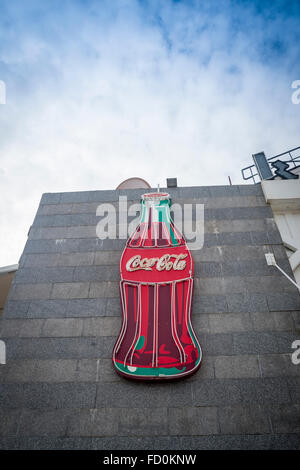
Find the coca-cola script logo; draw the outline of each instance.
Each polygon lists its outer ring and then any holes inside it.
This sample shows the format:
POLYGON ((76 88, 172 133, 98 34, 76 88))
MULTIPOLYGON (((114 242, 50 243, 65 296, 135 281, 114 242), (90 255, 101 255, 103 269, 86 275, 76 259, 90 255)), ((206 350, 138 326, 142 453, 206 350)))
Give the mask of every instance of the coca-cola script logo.
POLYGON ((181 270, 185 269, 186 265, 186 261, 184 259, 189 255, 185 254, 165 254, 161 257, 147 258, 141 258, 141 255, 136 255, 129 259, 126 264, 126 270, 130 272, 134 271, 143 270, 151 271, 154 266, 159 271, 164 271, 162 270, 170 271, 171 269, 176 270, 181 270), (171 259, 174 258, 174 260, 171 259))

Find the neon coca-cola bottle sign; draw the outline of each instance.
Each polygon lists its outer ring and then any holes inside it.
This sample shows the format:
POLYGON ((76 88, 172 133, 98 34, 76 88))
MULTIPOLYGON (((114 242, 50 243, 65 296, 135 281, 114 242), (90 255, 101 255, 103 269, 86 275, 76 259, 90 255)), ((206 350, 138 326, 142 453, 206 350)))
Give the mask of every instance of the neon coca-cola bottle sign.
POLYGON ((178 270, 183 270, 186 266, 186 261, 183 259, 187 257, 187 254, 181 254, 177 255, 173 254, 166 254, 158 258, 159 257, 149 258, 141 258, 141 255, 134 255, 126 264, 126 270, 130 272, 140 270, 152 270, 154 265, 159 272, 165 270, 170 271, 171 269, 178 270), (176 258, 173 261, 172 258, 176 258))
POLYGON ((123 320, 121 330, 113 350, 113 363, 118 373, 128 378, 149 380, 156 379, 174 379, 187 376, 193 373, 199 368, 202 357, 201 348, 191 324, 191 306, 193 287, 193 275, 194 269, 192 257, 184 239, 175 227, 171 219, 169 194, 163 193, 149 193, 142 196, 142 211, 140 223, 128 241, 120 262, 120 291, 123 320))

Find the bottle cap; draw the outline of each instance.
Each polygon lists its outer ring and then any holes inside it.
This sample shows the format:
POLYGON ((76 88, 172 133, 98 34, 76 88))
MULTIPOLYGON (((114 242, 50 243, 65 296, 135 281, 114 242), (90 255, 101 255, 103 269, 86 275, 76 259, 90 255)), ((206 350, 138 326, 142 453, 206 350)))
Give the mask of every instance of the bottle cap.
POLYGON ((156 201, 169 200, 170 196, 168 193, 156 192, 152 192, 154 193, 146 193, 142 195, 142 200, 147 201, 156 201))

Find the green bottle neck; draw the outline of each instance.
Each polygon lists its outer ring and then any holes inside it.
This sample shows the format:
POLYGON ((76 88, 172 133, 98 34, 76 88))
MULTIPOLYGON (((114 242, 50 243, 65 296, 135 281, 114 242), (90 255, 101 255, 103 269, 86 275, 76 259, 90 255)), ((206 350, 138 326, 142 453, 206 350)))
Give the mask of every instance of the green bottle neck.
POLYGON ((170 200, 152 201, 142 200, 141 205, 141 223, 145 223, 162 222, 166 223, 167 225, 171 223, 170 205, 170 200))

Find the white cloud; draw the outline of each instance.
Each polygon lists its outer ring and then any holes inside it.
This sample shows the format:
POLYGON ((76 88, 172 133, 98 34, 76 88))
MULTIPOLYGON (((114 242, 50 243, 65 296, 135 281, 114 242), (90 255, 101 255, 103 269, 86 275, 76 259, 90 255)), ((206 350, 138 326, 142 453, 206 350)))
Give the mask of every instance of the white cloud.
MULTIPOLYGON (((154 185, 164 185, 166 177, 178 176, 179 185, 204 185, 227 184, 229 174, 235 184, 242 183, 240 169, 251 163, 251 154, 264 149, 268 156, 298 145, 300 107, 291 103, 291 82, 300 77, 294 76, 291 62, 295 54, 294 45, 277 62, 266 57, 264 61, 257 51, 265 38, 272 38, 272 29, 266 27, 261 18, 248 11, 247 32, 239 28, 233 32, 230 26, 230 12, 225 10, 214 15, 207 9, 194 10, 185 5, 151 2, 148 10, 143 9, 137 2, 123 2, 111 9, 111 3, 93 3, 88 7, 67 3, 63 15, 53 9, 37 16, 36 23, 32 26, 34 5, 24 17, 19 11, 9 12, 15 20, 0 52, 0 79, 5 79, 7 87, 7 104, 0 107, 0 136, 1 140, 0 179, 2 194, 0 204, 1 226, 0 265, 16 263, 21 253, 42 193, 49 192, 115 188, 124 178, 140 175, 154 185)), ((280 18, 275 17, 274 32, 279 26, 280 18)))

